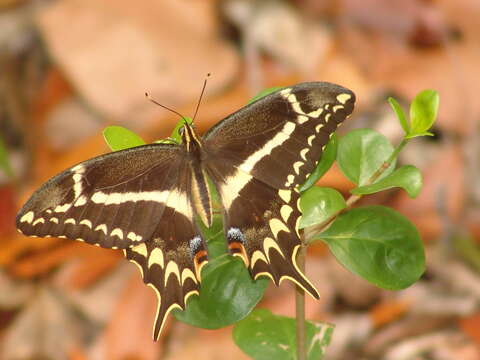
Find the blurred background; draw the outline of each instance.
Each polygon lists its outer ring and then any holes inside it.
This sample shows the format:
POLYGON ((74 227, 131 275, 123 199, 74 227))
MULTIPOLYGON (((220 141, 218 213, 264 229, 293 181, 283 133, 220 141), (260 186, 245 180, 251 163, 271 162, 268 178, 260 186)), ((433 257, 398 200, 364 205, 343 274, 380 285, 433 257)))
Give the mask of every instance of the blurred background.
MULTIPOLYGON (((149 142, 169 135, 178 118, 144 99, 147 90, 156 100, 186 115, 192 116, 206 74, 212 72, 196 124, 200 133, 242 106, 261 89, 311 80, 332 81, 354 90, 358 99, 356 110, 340 131, 367 126, 383 133, 396 145, 403 133, 385 99, 392 95, 406 106, 420 89, 436 89, 441 97, 439 117, 432 138, 414 139, 401 154, 400 163, 417 165, 424 174, 424 189, 416 200, 409 199, 404 192, 393 190, 365 198, 362 203, 379 203, 394 207, 416 224, 426 245, 428 268, 420 282, 401 292, 382 291, 343 269, 321 244, 310 248, 306 273, 321 293, 320 302, 307 298, 307 319, 336 323, 332 344, 327 351, 327 359, 436 359, 480 360, 480 164, 479 160, 480 80, 480 2, 476 0, 292 0, 286 1, 264 0, 0 0, 0 359, 190 359, 200 356, 206 359, 247 359, 232 341, 230 328, 213 331, 193 328, 170 319, 158 343, 150 341, 155 311, 155 295, 143 284, 139 272, 117 252, 61 239, 26 238, 15 232, 14 216, 21 205, 38 185, 65 168, 108 151, 100 131, 107 125, 118 124, 136 131, 149 142)), ((283 315, 294 316, 294 293, 286 282, 279 289, 269 288, 261 305, 283 315)), ((319 182, 348 194, 351 185, 335 167, 319 182)))

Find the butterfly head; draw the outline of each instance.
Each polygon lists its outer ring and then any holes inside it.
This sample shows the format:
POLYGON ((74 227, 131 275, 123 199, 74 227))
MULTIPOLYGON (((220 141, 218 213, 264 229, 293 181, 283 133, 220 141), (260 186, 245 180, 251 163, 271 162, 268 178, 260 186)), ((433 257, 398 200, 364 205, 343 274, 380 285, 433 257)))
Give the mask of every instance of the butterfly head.
POLYGON ((196 133, 195 130, 195 125, 187 120, 186 118, 184 124, 184 125, 179 128, 179 130, 178 130, 182 140, 182 144, 187 148, 187 151, 191 151, 193 148, 197 147, 201 147, 201 143, 200 139, 196 133))

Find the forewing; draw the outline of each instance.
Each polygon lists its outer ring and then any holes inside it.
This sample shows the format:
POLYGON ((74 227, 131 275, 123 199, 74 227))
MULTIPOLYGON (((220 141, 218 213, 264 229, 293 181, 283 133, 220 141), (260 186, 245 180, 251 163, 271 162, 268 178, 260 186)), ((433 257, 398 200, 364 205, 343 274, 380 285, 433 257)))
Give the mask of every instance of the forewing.
POLYGON ((17 228, 25 235, 45 237, 50 236, 64 237, 85 242, 107 248, 126 248, 137 245, 151 238, 160 221, 170 194, 170 190, 178 180, 180 168, 185 163, 183 149, 175 145, 153 144, 110 153, 81 163, 52 178, 33 194, 17 215, 17 228))
POLYGON ((292 188, 304 182, 316 166, 331 135, 353 110, 355 96, 351 91, 340 86, 322 82, 314 82, 292 86, 271 94, 243 108, 216 125, 205 136, 206 164, 223 161, 275 188, 292 188))

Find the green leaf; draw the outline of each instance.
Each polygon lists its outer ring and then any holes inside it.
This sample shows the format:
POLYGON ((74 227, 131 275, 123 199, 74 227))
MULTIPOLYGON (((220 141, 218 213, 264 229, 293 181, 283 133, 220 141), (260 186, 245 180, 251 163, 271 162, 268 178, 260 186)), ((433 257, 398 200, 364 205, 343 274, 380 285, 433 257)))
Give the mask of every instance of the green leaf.
POLYGON ((368 281, 384 289, 395 290, 406 288, 418 280, 425 270, 425 256, 422 242, 414 225, 407 219, 397 212, 389 208, 381 206, 371 206, 369 207, 355 208, 339 216, 328 229, 315 237, 325 241, 332 252, 340 263, 352 272, 364 278, 368 281))
POLYGON ((420 171, 415 166, 407 165, 396 170, 388 176, 373 184, 355 188, 351 190, 351 193, 355 195, 362 195, 375 193, 381 191, 395 187, 401 187, 406 191, 411 198, 417 197, 422 187, 422 176, 420 171))
POLYGON ((112 151, 117 151, 126 149, 146 144, 138 135, 126 128, 119 126, 108 126, 103 130, 103 134, 105 141, 112 151))
POLYGON ((13 178, 14 174, 9 160, 8 153, 6 146, 1 136, 0 139, 0 167, 5 173, 8 177, 13 178))
POLYGON ((410 138, 417 136, 422 136, 430 134, 428 131, 431 127, 436 119, 438 111, 439 101, 439 97, 438 92, 431 90, 424 90, 417 95, 412 102, 410 108, 410 115, 411 129, 407 136, 410 138))
POLYGON ((338 138, 335 132, 330 139, 324 151, 318 164, 314 170, 304 183, 300 186, 299 191, 301 192, 305 191, 315 184, 330 168, 333 164, 337 156, 338 138))
POLYGON ((402 108, 395 98, 389 97, 388 100, 389 103, 396 115, 406 135, 410 132, 410 127, 405 114, 402 108))
POLYGON ((179 130, 187 123, 191 125, 193 122, 192 118, 188 117, 186 117, 181 119, 180 119, 173 130, 171 135, 169 139, 170 141, 174 140, 173 141, 178 144, 181 143, 181 136, 179 130))
POLYGON ((346 203, 342 195, 337 191, 331 188, 321 187, 313 187, 301 194, 300 205, 303 214, 300 221, 300 228, 304 228, 310 226, 321 223, 338 211, 346 207, 346 203))
POLYGON ((252 103, 265 96, 282 89, 284 87, 270 87, 272 88, 268 88, 261 91, 256 95, 248 101, 248 104, 252 103))
POLYGON ((404 137, 407 139, 410 139, 415 137, 424 136, 434 136, 434 134, 430 132, 420 132, 416 133, 412 133, 404 137))
POLYGON ((213 216, 211 228, 206 227, 200 219, 197 220, 197 222, 200 227, 202 233, 206 239, 209 258, 211 260, 220 256, 227 253, 227 243, 224 234, 223 221, 223 216, 219 214, 213 216))
POLYGON ((268 284, 269 279, 264 279, 252 280, 250 275, 243 262, 240 258, 224 254, 212 260, 206 265, 202 271, 202 280, 200 296, 192 296, 189 300, 185 311, 175 310, 172 312, 177 319, 188 324, 198 327, 210 329, 215 329, 229 325, 238 321, 246 317, 261 299, 268 284))
MULTIPOLYGON (((373 174, 379 169, 392 153, 395 150, 386 137, 379 133, 370 129, 358 129, 350 132, 341 138, 338 145, 337 158, 339 168, 346 177, 357 185, 365 185, 373 174)), ((380 179, 384 178, 395 169, 396 158, 379 178, 380 179)))
MULTIPOLYGON (((246 318, 235 325, 233 332, 233 337, 236 344, 242 351, 253 359, 258 360, 289 360, 296 359, 296 338, 295 319, 272 314, 269 310, 263 309, 256 309, 246 318)), ((306 338, 307 360, 317 360, 322 359, 326 348, 330 342, 333 331, 333 325, 324 323, 314 323, 306 320, 306 338)))

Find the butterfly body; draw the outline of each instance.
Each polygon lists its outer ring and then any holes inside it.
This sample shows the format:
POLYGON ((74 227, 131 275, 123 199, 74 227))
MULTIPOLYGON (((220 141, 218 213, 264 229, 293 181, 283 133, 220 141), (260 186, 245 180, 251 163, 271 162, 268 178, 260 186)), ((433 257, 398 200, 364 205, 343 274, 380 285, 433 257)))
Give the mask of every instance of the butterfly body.
POLYGON ((296 256, 301 244, 298 224, 301 214, 298 206, 300 195, 296 189, 314 169, 328 140, 339 124, 352 112, 355 98, 352 92, 337 85, 319 82, 299 84, 268 95, 243 108, 217 124, 201 139, 193 127, 185 122, 181 144, 151 144, 103 155, 75 166, 54 177, 33 194, 17 215, 17 228, 26 235, 67 237, 103 247, 123 249, 126 257, 138 266, 145 283, 154 289, 158 298, 158 308, 153 337, 158 337, 167 315, 174 307, 184 309, 188 297, 199 293, 202 267, 208 262, 206 242, 196 222, 196 216, 208 227, 212 222, 212 200, 207 179, 212 181, 219 195, 223 211, 225 236, 230 254, 241 257, 253 278, 268 276, 277 284, 288 278, 318 299, 318 293, 296 265, 296 256))

